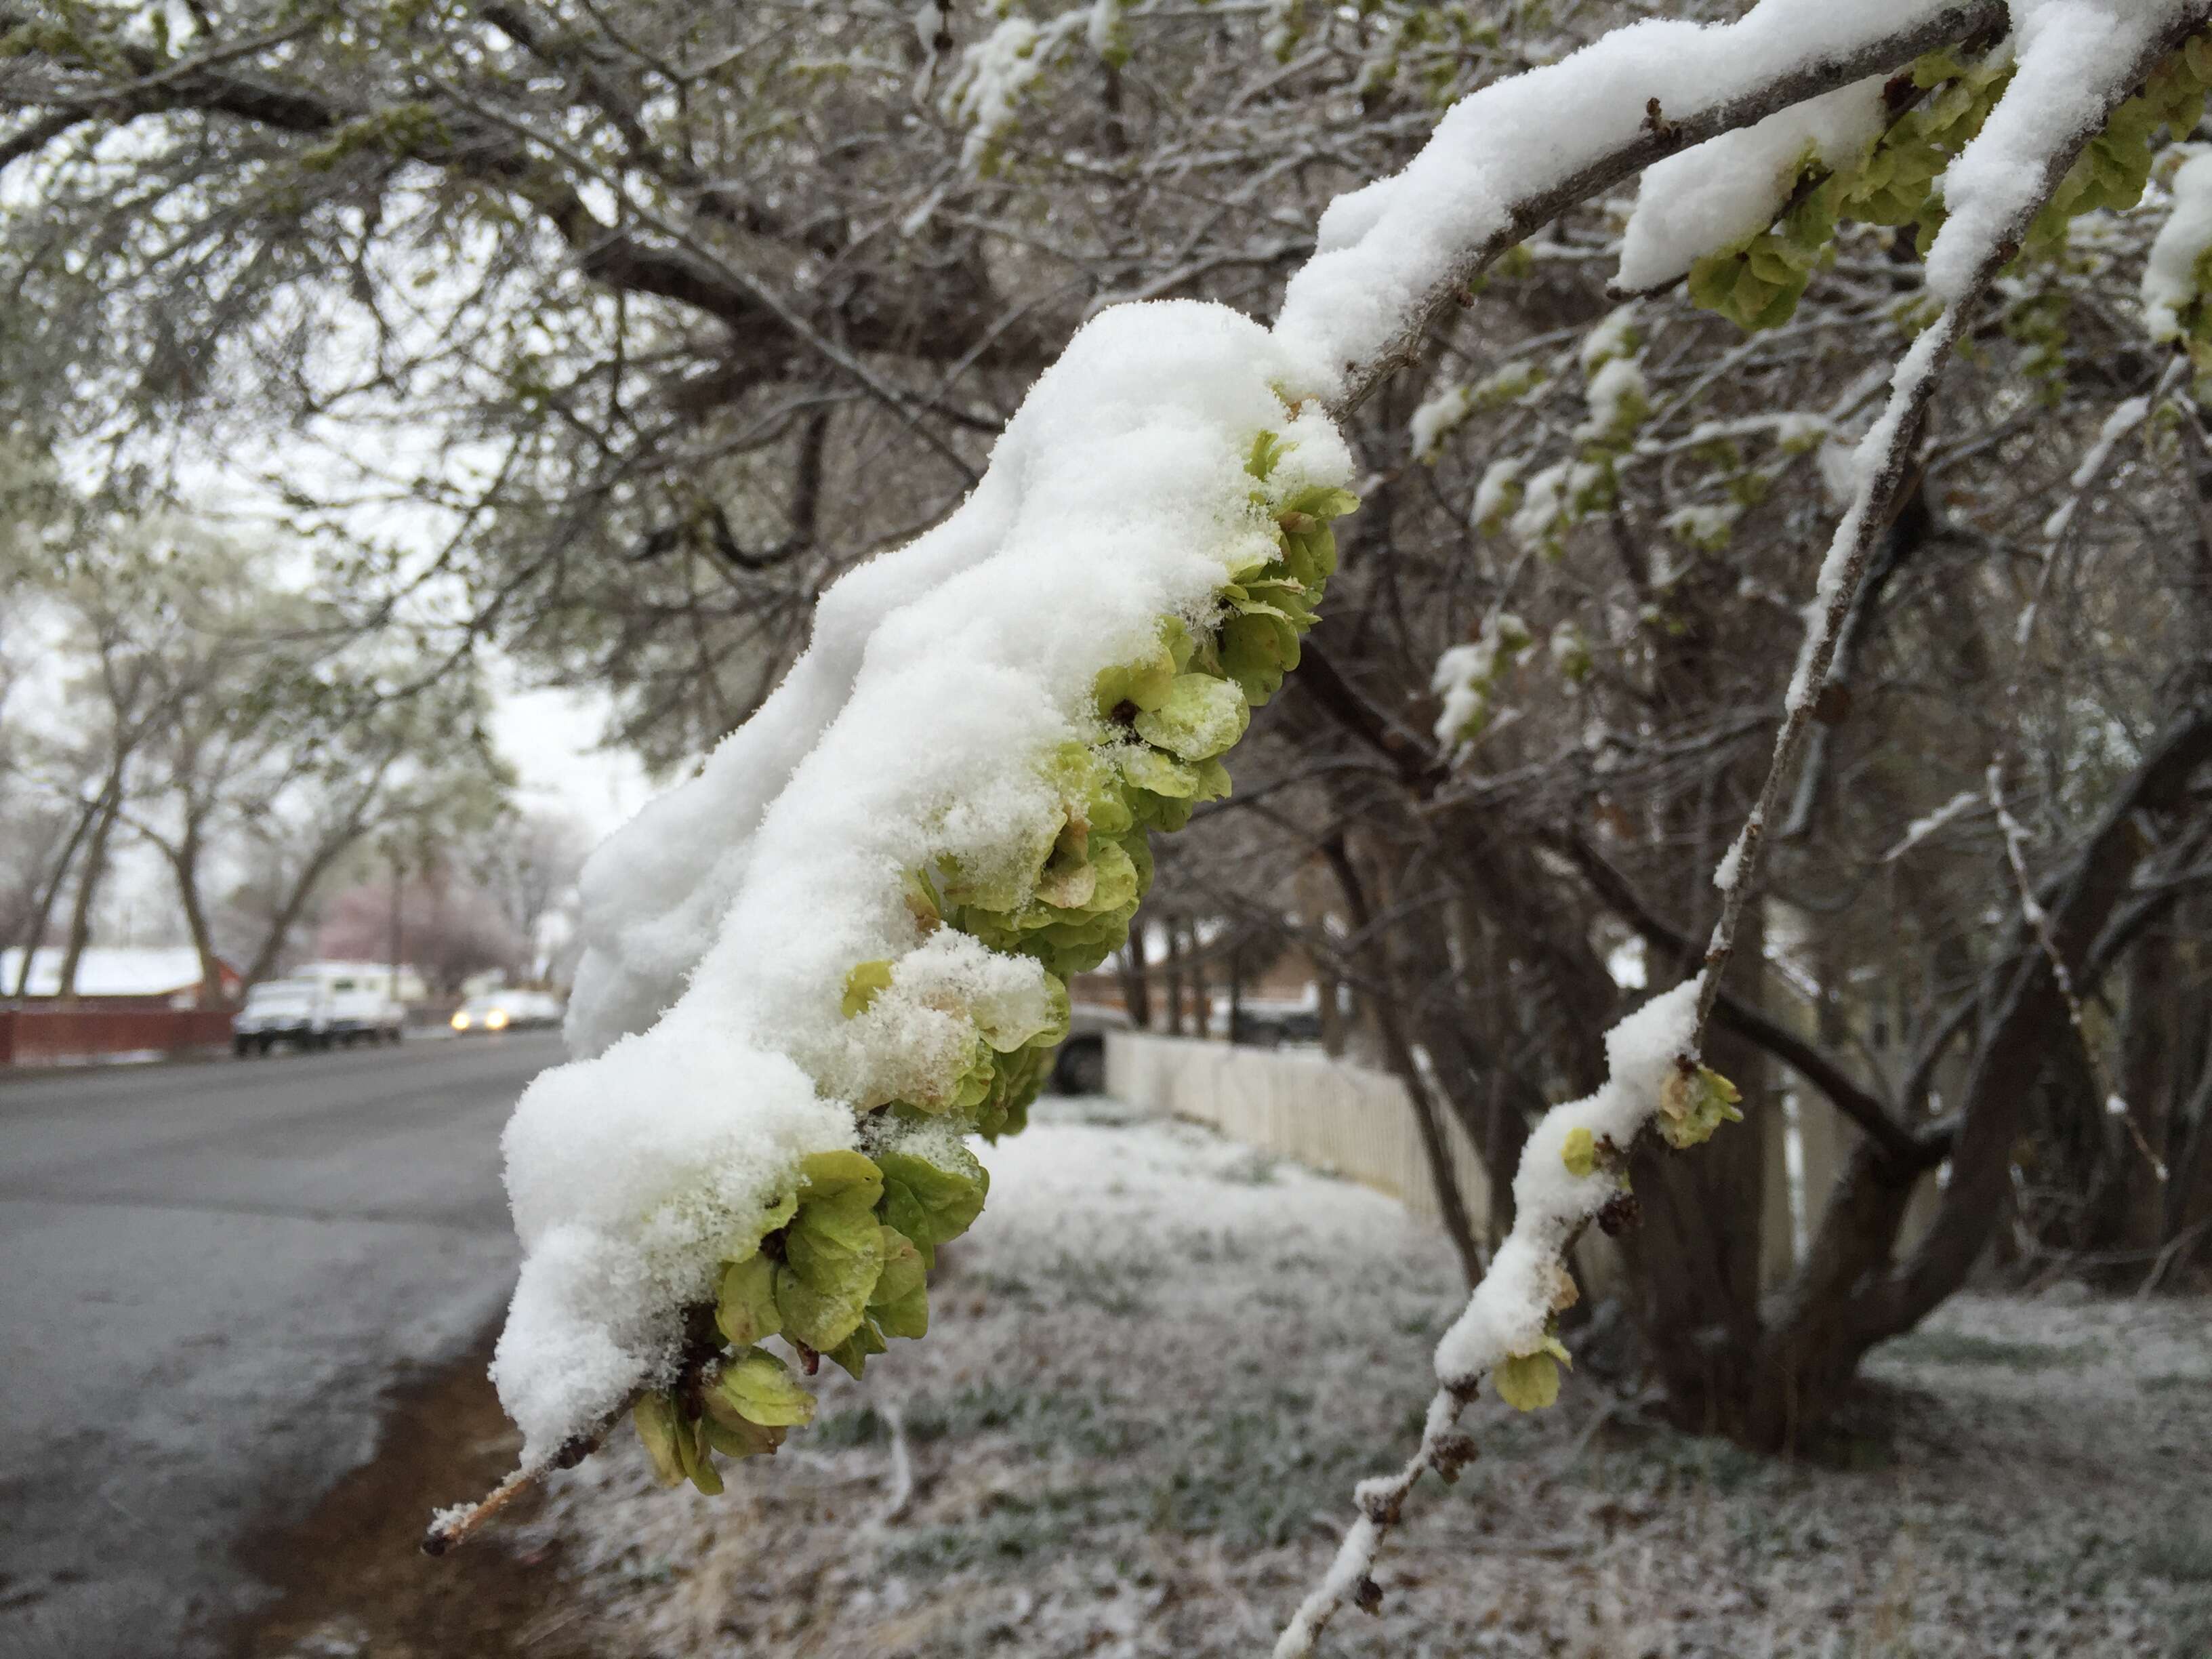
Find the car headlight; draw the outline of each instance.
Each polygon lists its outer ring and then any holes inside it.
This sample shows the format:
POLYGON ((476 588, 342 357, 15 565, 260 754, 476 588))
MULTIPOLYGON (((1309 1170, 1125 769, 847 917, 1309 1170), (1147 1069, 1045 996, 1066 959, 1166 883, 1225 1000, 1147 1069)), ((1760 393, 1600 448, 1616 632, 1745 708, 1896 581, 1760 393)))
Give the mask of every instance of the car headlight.
POLYGON ((452 1017, 450 1022, 452 1028, 457 1031, 465 1031, 470 1028, 471 1022, 471 1017, 465 1012, 456 1012, 452 1017))
POLYGON ((486 1016, 485 1023, 488 1029, 495 1030, 503 1030, 509 1023, 509 1016, 504 1011, 494 1011, 486 1016))

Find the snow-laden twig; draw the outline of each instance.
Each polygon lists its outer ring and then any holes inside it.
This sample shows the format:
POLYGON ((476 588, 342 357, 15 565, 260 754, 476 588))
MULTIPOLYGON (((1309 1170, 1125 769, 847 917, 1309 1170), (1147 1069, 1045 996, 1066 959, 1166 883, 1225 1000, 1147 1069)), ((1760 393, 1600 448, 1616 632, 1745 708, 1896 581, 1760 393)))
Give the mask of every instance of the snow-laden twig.
POLYGON ((1982 799, 1974 790, 1960 791, 1954 797, 1931 812, 1912 821, 1899 841, 1881 855, 1881 863, 1892 862, 1911 851, 1942 828, 1956 820, 1982 799))
POLYGON ((1617 30, 1564 60, 1486 87, 1453 106, 1419 154, 1399 173, 1338 198, 1322 219, 1317 255, 1291 280, 1277 327, 1298 349, 1308 382, 1339 416, 1358 405, 1396 369, 1418 358, 1431 323, 1483 270, 1565 210, 1630 179, 1653 163, 1952 43, 2003 28, 2008 13, 2002 0, 1885 0, 1876 6, 1829 0, 1769 0, 1738 21, 1722 26, 1654 19, 1617 30))
POLYGON ((1551 1109, 1530 1132, 1514 1182, 1515 1222, 1460 1317, 1439 1341, 1434 1361, 1441 1386, 1429 1406, 1419 1447, 1395 1473, 1360 1483, 1355 1492, 1358 1512, 1324 1577, 1301 1605, 1275 1644, 1276 1659, 1309 1655, 1318 1634, 1346 1602, 1373 1610, 1381 1595, 1371 1574, 1377 1552, 1423 1474, 1434 1471, 1449 1482, 1476 1452, 1457 1424, 1483 1379, 1507 1367, 1537 1368, 1528 1382, 1556 1391, 1555 1357, 1563 1352, 1551 1334, 1551 1320, 1577 1295, 1565 1259, 1586 1227, 1623 1201, 1620 1174, 1628 1148, 1662 1111, 1678 1107, 1695 1066, 1689 1061, 1700 977, 1653 999, 1606 1034, 1609 1077, 1596 1093, 1551 1109))

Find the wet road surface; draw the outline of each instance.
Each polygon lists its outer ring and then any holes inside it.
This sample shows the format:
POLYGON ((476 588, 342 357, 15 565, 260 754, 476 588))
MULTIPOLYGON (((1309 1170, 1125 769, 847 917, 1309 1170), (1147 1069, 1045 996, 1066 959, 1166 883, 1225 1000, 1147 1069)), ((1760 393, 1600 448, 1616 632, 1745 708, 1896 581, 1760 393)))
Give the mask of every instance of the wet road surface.
POLYGON ((265 1059, 0 1075, 0 1654, 9 1659, 160 1659, 221 1652, 219 1633, 264 1594, 236 1558, 242 1542, 292 1522, 375 1447, 385 1392, 395 1380, 458 1354, 505 1301, 517 1261, 499 1177, 498 1133, 523 1085, 562 1054, 556 1036, 534 1033, 265 1059))

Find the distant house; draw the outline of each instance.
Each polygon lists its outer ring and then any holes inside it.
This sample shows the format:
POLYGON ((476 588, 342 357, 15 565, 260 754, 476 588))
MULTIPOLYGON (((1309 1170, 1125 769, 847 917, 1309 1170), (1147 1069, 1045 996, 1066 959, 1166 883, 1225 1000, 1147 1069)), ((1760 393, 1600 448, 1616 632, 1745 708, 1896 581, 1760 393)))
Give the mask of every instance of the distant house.
MULTIPOLYGON (((194 1007, 203 1000, 202 967, 198 952, 189 945, 147 947, 87 947, 79 961, 75 988, 78 1000, 108 1008, 194 1007)), ((23 1000, 27 1003, 53 1000, 58 994, 64 948, 43 946, 33 953, 23 1000)), ((24 955, 20 946, 0 951, 0 999, 14 999, 24 955)), ((234 1000, 241 988, 241 976, 228 964, 217 961, 220 980, 212 1001, 234 1000)))

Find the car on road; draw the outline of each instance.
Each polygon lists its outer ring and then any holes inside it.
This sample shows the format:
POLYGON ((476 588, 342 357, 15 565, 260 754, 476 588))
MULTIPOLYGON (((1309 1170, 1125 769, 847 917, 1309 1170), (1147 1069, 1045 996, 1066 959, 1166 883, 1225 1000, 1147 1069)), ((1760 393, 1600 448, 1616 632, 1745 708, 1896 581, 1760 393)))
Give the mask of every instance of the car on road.
POLYGON ((455 1011, 449 1023, 456 1035, 495 1035, 507 1030, 557 1025, 565 1015, 562 1000, 546 993, 505 988, 471 999, 455 1011))
POLYGON ((1103 1093, 1106 1086, 1105 1036, 1109 1031, 1132 1030, 1132 1023, 1127 1011, 1109 1005, 1079 1003, 1071 1007, 1069 1030, 1055 1056, 1049 1082, 1054 1092, 1074 1095, 1103 1093))
POLYGON ((378 985, 344 976, 270 981, 252 987, 233 1023, 233 1052, 240 1058, 255 1052, 265 1055, 280 1042, 303 1049, 323 1049, 362 1042, 400 1042, 405 1010, 378 985))

